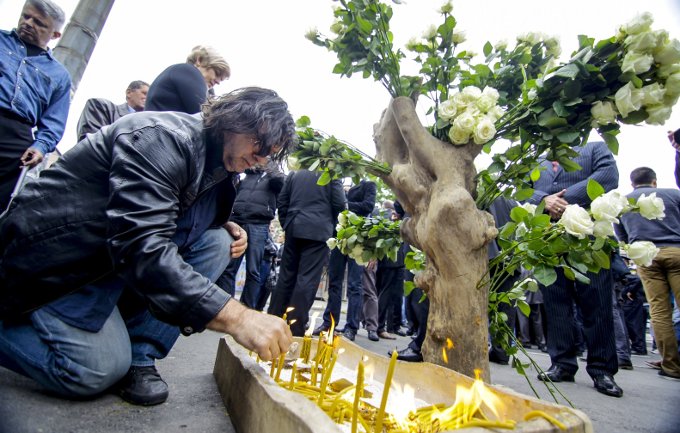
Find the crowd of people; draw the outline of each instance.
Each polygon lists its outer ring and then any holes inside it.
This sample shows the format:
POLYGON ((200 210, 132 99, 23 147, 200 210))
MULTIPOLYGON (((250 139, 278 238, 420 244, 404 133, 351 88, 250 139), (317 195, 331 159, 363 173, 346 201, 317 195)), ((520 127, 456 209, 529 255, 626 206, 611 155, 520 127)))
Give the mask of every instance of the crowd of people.
MULTIPOLYGON (((179 336, 211 329, 228 334, 267 361, 287 351, 295 335, 328 333, 334 321, 343 337, 353 341, 364 328, 369 341, 412 335, 412 343, 398 351, 398 360, 423 361, 421 349, 426 336, 429 302, 418 287, 404 297, 404 281, 414 280, 403 264, 410 245, 403 243, 396 260, 385 259, 362 266, 325 243, 334 233, 339 213, 347 209, 363 217, 378 212, 396 220, 410 218, 397 200, 376 205, 376 184, 367 178, 346 188, 340 179, 318 187, 319 174, 305 170, 284 173, 281 167, 298 140, 287 104, 272 90, 249 86, 216 97, 212 87, 231 76, 231 66, 212 47, 197 45, 183 62, 167 67, 149 84, 141 79, 130 82, 121 105, 98 97, 88 100, 78 122, 78 144, 18 192, 22 171, 39 163, 61 140, 69 108, 70 80, 65 68, 57 62, 47 44, 60 36, 65 14, 52 0, 26 0, 16 29, 0 32, 0 209, 5 210, 0 220, 0 366, 32 378, 50 391, 69 397, 86 397, 113 390, 132 404, 155 405, 168 399, 168 387, 154 363, 168 355, 179 336), (309 314, 325 269, 328 280, 328 300, 320 325, 311 326, 309 314), (235 300, 236 273, 245 257, 246 276, 239 300, 235 300), (340 314, 344 287, 347 299, 346 316, 340 314), (280 223, 281 237, 274 229, 280 223)), ((531 313, 527 318, 508 305, 506 313, 523 346, 534 345, 550 355, 551 364, 539 380, 573 381, 581 355, 598 391, 619 398, 624 392, 613 379, 619 368, 632 368, 630 354, 646 354, 646 302, 661 362, 653 365, 663 378, 680 379, 680 363, 671 303, 680 299, 680 190, 657 187, 654 170, 642 166, 631 173, 632 197, 653 193, 665 201, 666 219, 647 221, 633 214, 624 216, 616 227, 619 240, 649 240, 662 249, 652 265, 632 271, 622 258, 613 257, 614 267, 589 274, 590 284, 570 281, 558 267, 556 282, 528 295, 531 313)), ((614 158, 604 143, 592 142, 577 150, 581 171, 569 172, 547 159, 529 203, 544 204, 546 213, 556 220, 569 204, 590 205, 585 184, 592 177, 608 191, 618 187, 619 175, 614 158)), ((500 228, 516 203, 500 200, 490 210, 500 228)), ((508 363, 508 356, 493 341, 489 353, 491 362, 508 363)))

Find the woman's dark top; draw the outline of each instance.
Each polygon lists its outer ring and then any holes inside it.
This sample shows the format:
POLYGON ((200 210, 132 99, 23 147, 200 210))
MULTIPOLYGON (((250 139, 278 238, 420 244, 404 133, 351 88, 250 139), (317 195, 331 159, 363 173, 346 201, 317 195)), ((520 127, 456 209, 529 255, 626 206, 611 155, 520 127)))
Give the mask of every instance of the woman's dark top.
POLYGON ((170 66, 161 73, 152 83, 149 89, 145 107, 145 111, 176 111, 191 114, 198 113, 201 109, 201 105, 206 102, 208 89, 203 76, 197 67, 191 64, 185 63, 170 66))

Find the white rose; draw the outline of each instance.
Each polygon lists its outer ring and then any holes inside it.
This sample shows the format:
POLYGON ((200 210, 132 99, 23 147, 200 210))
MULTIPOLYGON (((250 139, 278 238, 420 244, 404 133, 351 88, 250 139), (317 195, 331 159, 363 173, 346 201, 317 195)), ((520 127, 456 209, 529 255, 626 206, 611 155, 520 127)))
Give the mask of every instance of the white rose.
POLYGON ((468 101, 474 101, 481 96, 482 92, 482 90, 475 86, 468 86, 464 88, 463 87, 462 94, 468 98, 468 101))
POLYGON ((654 49, 657 45, 658 35, 654 32, 649 31, 634 35, 629 36, 625 39, 625 43, 628 49, 633 51, 642 52, 648 52, 654 49))
POLYGON ((657 105, 663 103, 663 101, 666 90, 660 86, 660 84, 655 82, 655 83, 642 87, 642 102, 644 106, 650 106, 657 105))
POLYGON ((648 116, 645 120, 646 123, 652 125, 662 125, 671 117, 672 111, 671 106, 664 105, 660 105, 648 107, 646 109, 648 116))
POLYGON ((543 39, 543 34, 536 32, 529 32, 527 33, 521 34, 516 37, 518 38, 516 38, 518 42, 526 42, 532 45, 534 45, 539 42, 543 39))
POLYGON ((475 116, 469 110, 462 113, 454 120, 453 125, 457 128, 469 134, 472 132, 477 122, 475 116))
POLYGON ((673 39, 666 44, 659 48, 654 54, 654 60, 662 65, 669 65, 674 64, 680 62, 680 41, 677 39, 673 39))
POLYGON ((341 213, 339 214, 338 215, 338 221, 339 225, 343 227, 346 226, 348 220, 346 215, 345 213, 341 213))
POLYGON ((496 105, 490 109, 487 113, 487 115, 494 123, 499 119, 505 115, 505 110, 501 107, 497 105, 496 105))
POLYGON ((633 260, 636 265, 641 266, 650 266, 652 262, 660 250, 651 242, 647 241, 637 241, 622 247, 632 261, 633 260))
POLYGON ((518 238, 522 238, 528 231, 527 227, 526 226, 523 222, 521 222, 516 226, 515 233, 518 238))
POLYGON ((608 193, 600 196, 592 201, 590 209, 593 216, 596 221, 605 221, 609 223, 618 222, 618 217, 623 211, 628 209, 629 205, 626 197, 617 192, 611 191, 608 193))
POLYGON ((439 12, 441 14, 449 13, 450 14, 453 10, 453 5, 451 0, 449 0, 449 1, 440 7, 439 12))
POLYGON ((434 39, 437 35, 437 28, 435 25, 431 25, 424 31, 422 37, 427 40, 434 39))
POLYGON ((629 82, 618 90, 615 95, 615 103, 618 110, 622 117, 625 118, 630 113, 640 109, 642 101, 642 95, 640 91, 634 87, 632 83, 629 82))
POLYGON ((546 48, 546 54, 550 55, 554 57, 559 57, 561 53, 561 49, 559 39, 556 37, 547 37, 544 41, 546 48))
POLYGON ((337 245, 337 239, 335 238, 329 238, 326 242, 327 245, 330 250, 334 249, 337 245))
POLYGON ((497 50, 501 51, 506 49, 508 45, 508 44, 507 40, 503 39, 504 40, 499 40, 495 45, 496 50, 497 50))
POLYGON ((529 214, 534 215, 536 211, 537 207, 536 205, 529 203, 524 203, 519 206, 520 207, 526 210, 529 214))
POLYGON ((311 41, 315 41, 318 38, 319 34, 318 28, 314 27, 309 29, 308 29, 304 37, 309 40, 311 41))
POLYGON ((666 79, 674 74, 679 73, 680 71, 680 63, 676 63, 678 64, 667 65, 663 65, 658 68, 656 72, 657 79, 658 78, 666 79))
POLYGON ((499 98, 499 92, 495 88, 489 87, 485 87, 481 94, 477 100, 476 105, 479 109, 481 111, 485 113, 491 110, 496 104, 499 98))
POLYGON ((361 258, 364 250, 362 246, 363 245, 355 245, 352 250, 350 255, 354 260, 358 262, 361 258))
POLYGON ((611 222, 605 221, 595 221, 593 229, 593 236, 600 238, 606 238, 615 235, 613 226, 611 222))
POLYGON ((590 217, 589 212, 577 205, 572 204, 567 206, 558 222, 559 225, 563 226, 568 233, 580 239, 586 238, 585 236, 593 234, 594 224, 590 217))
POLYGON ((486 143, 494 137, 496 133, 496 129, 493 122, 488 118, 484 116, 477 124, 474 128, 473 133, 473 139, 476 144, 481 145, 486 143))
POLYGON ((534 100, 537 96, 537 91, 535 88, 531 88, 527 93, 527 99, 530 100, 534 100))
POLYGON ((414 37, 411 37, 407 42, 405 46, 406 48, 407 49, 411 51, 415 51, 416 47, 420 44, 419 40, 414 37))
POLYGON ((459 92, 454 92, 449 98, 449 100, 453 101, 456 107, 458 112, 461 112, 465 110, 469 104, 469 98, 466 96, 459 92))
POLYGON ((648 71, 651 67, 654 61, 654 57, 650 54, 645 54, 633 51, 629 51, 625 55, 621 66, 622 72, 632 72, 637 75, 648 71))
POLYGON ((460 145, 468 143, 470 138, 470 132, 461 129, 456 127, 455 123, 450 129, 448 134, 449 138, 453 144, 460 145))
POLYGON ((645 12, 640 14, 635 17, 630 21, 622 26, 621 29, 625 34, 633 35, 641 33, 650 30, 651 25, 653 22, 653 17, 649 12, 645 12))
POLYGON ((596 101, 591 108, 591 115, 593 116, 594 122, 598 125, 604 125, 616 122, 617 113, 613 103, 609 101, 596 101))
POLYGON ((647 219, 651 220, 654 219, 663 219, 665 216, 664 209, 665 211, 665 206, 663 200, 657 197, 655 192, 647 196, 643 194, 638 198, 637 203, 639 210, 640 214, 647 219))
POLYGON ((452 35, 452 41, 454 44, 458 44, 462 43, 466 41, 466 35, 464 31, 454 31, 452 35))
POLYGON ((448 99, 450 100, 445 101, 439 106, 438 113, 440 118, 444 120, 449 121, 455 117, 457 113, 457 107, 455 103, 452 99, 448 99))
POLYGON ((665 84, 666 94, 672 96, 680 94, 680 72, 676 72, 668 77, 665 84))

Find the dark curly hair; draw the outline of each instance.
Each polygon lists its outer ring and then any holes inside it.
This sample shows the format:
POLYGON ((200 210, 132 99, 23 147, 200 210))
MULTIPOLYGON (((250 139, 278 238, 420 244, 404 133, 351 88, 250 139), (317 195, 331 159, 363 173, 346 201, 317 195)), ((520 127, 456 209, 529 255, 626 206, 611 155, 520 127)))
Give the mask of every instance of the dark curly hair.
POLYGON ((287 103, 272 90, 256 87, 245 87, 211 100, 203 106, 204 128, 209 140, 216 143, 222 142, 225 133, 246 134, 252 134, 256 136, 260 146, 259 156, 268 156, 279 165, 293 151, 298 141, 296 133, 294 120, 289 112, 287 103), (271 154, 273 147, 278 147, 277 153, 271 154))

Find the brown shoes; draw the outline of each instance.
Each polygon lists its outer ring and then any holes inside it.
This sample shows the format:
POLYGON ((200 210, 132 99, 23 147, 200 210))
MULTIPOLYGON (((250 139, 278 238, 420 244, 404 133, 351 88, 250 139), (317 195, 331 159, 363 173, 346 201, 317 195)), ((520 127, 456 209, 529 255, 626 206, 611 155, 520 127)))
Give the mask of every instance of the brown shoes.
POLYGON ((392 340, 396 340, 396 335, 390 333, 385 331, 380 331, 378 334, 379 338, 383 339, 392 340))

